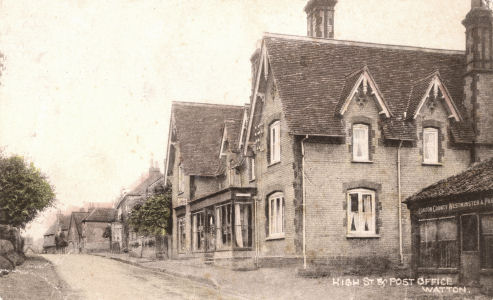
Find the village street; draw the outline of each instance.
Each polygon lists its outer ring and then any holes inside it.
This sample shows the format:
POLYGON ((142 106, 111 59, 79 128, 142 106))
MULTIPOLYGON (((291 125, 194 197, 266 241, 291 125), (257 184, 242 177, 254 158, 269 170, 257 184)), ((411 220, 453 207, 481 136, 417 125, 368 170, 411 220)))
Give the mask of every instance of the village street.
POLYGON ((141 268, 96 256, 84 255, 42 255, 53 263, 59 276, 71 289, 71 298, 88 299, 236 299, 234 295, 225 295, 216 289, 188 280, 154 272, 150 272, 141 268))

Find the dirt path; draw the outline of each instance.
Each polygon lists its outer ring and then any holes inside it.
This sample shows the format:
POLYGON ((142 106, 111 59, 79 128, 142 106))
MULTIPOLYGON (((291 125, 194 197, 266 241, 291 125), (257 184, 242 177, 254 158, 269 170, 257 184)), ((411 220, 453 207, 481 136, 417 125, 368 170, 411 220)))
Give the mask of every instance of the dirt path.
POLYGON ((222 295, 219 291, 211 287, 201 285, 192 281, 163 274, 156 273, 137 267, 101 257, 86 255, 43 255, 54 264, 58 273, 63 280, 74 290, 78 297, 85 299, 116 299, 120 300, 127 299, 231 299, 231 297, 222 295))
POLYGON ((38 256, 28 257, 25 263, 8 275, 0 278, 0 298, 4 300, 11 299, 58 299, 80 299, 77 295, 71 292, 66 284, 58 277, 52 264, 43 258, 38 256))

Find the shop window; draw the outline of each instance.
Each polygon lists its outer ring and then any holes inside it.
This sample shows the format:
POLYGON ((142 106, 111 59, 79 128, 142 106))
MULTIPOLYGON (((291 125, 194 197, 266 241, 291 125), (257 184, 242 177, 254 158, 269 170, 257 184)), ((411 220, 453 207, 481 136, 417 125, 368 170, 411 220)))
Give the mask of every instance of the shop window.
POLYGON ((428 164, 438 164, 439 162, 438 146, 439 133, 437 128, 427 127, 429 128, 424 128, 423 133, 423 163, 428 164))
POLYGON ((493 269, 493 215, 482 215, 481 218, 481 243, 482 247, 481 252, 481 267, 484 269, 493 269))
POLYGON ((352 141, 353 161, 360 162, 367 162, 370 160, 369 157, 369 126, 365 124, 354 124, 352 130, 352 141))
POLYGON ((355 236, 367 236, 376 235, 376 217, 375 196, 375 192, 371 190, 361 189, 357 189, 348 191, 348 229, 348 235, 355 236))
POLYGON ((192 249, 195 251, 199 251, 204 250, 205 238, 205 214, 202 210, 202 212, 194 213, 192 216, 192 249))
POLYGON ((280 162, 280 153, 281 149, 280 142, 280 121, 275 121, 270 125, 269 130, 269 157, 270 155, 269 163, 272 164, 279 162, 280 162))
POLYGON ((478 251, 478 219, 477 215, 461 215, 461 222, 462 244, 462 251, 478 251))
POLYGON ((284 221, 285 213, 284 198, 283 194, 278 192, 279 193, 275 193, 268 198, 269 215, 269 238, 275 238, 284 237, 284 221))
POLYGON ((456 219, 452 217, 453 218, 421 220, 420 223, 420 250, 419 263, 421 267, 434 268, 457 268, 459 259, 457 244, 457 226, 456 219))
POLYGON ((237 247, 252 247, 252 211, 251 204, 235 203, 235 238, 237 247))
POLYGON ((231 246, 232 234, 232 205, 230 204, 220 206, 216 207, 216 248, 219 249, 229 247, 231 246))
POLYGON ((178 225, 178 251, 181 253, 185 252, 186 240, 185 221, 185 217, 178 217, 177 221, 178 225))

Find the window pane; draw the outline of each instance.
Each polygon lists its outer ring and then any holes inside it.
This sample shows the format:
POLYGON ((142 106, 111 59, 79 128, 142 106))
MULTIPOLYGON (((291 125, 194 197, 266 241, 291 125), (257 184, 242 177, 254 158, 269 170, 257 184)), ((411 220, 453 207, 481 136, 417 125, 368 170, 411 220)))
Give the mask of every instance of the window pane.
POLYGON ((436 254, 436 241, 437 225, 436 220, 429 220, 427 221, 420 222, 420 254, 419 258, 420 266, 425 267, 437 267, 436 254))
POLYGON ((363 207, 364 227, 364 231, 368 231, 372 232, 374 230, 373 221, 372 199, 372 195, 363 195, 363 207))
POLYGON ((368 130, 368 126, 363 124, 357 124, 353 126, 353 159, 358 160, 368 160, 369 158, 368 130))
POLYGON ((481 217, 481 227, 482 237, 481 243, 482 247, 481 252, 481 267, 488 269, 493 269, 493 215, 486 215, 481 217))
POLYGON ((243 241, 242 228, 242 216, 241 211, 240 204, 236 203, 235 206, 235 232, 236 246, 240 247, 244 247, 243 241))
POLYGON ((434 128, 425 128, 423 134, 423 148, 424 162, 435 163, 439 162, 438 161, 438 130, 434 128))
POLYGON ((351 212, 358 212, 358 194, 350 194, 351 204, 351 212))

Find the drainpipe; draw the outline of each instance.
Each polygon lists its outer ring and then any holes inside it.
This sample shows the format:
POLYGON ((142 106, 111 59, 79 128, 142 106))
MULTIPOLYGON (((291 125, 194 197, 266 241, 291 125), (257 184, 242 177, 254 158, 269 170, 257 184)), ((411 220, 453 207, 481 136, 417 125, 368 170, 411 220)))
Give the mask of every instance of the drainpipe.
POLYGON ((398 213, 399 223, 398 221, 399 227, 399 247, 400 263, 402 266, 403 262, 403 249, 402 228, 402 201, 401 180, 401 149, 403 142, 401 139, 397 152, 397 167, 398 189, 398 213))
POLYGON ((303 266, 305 270, 307 267, 306 246, 306 206, 305 202, 306 196, 305 173, 304 171, 305 169, 305 152, 304 143, 307 138, 308 140, 308 135, 306 135, 306 137, 302 139, 301 143, 302 161, 302 206, 303 238, 303 266))

